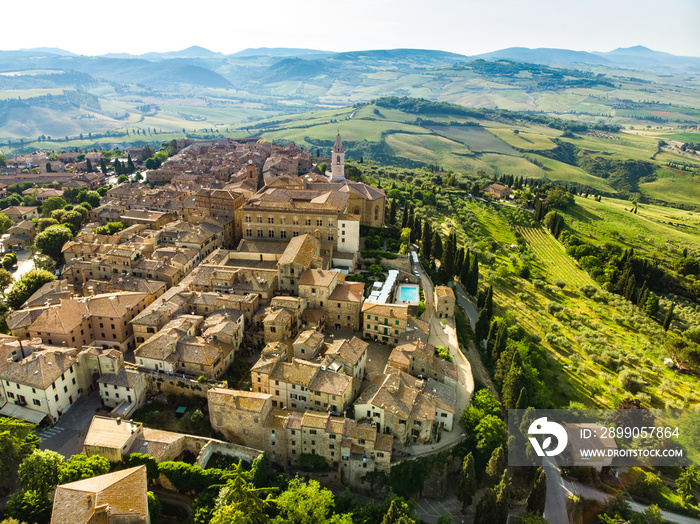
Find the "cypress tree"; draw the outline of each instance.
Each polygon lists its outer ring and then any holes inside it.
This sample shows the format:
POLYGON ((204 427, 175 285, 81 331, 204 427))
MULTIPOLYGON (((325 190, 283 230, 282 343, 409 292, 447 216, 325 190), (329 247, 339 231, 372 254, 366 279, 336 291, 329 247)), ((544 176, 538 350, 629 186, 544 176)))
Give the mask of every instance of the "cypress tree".
POLYGON ((395 224, 396 220, 397 205, 395 199, 391 199, 390 201, 388 222, 390 226, 391 225, 395 224))
POLYGON ((508 514, 510 501, 511 491, 510 476, 509 478, 507 469, 504 469, 500 482, 496 487, 496 506, 497 510, 495 524, 506 524, 508 520, 508 514))
POLYGON ((663 330, 667 332, 669 328, 673 319, 673 314, 675 305, 676 304, 672 302, 670 306, 664 319, 663 326, 663 330))
POLYGON ((479 290, 476 295, 477 310, 480 310, 484 308, 486 299, 486 294, 483 290, 479 290))
POLYGON ((454 263, 455 251, 455 247, 452 235, 448 235, 445 244, 441 261, 443 269, 447 275, 448 279, 453 276, 455 272, 454 263))
POLYGON ((653 293, 650 293, 648 298, 645 303, 644 310, 647 315, 652 318, 655 318, 658 313, 659 309, 659 299, 657 295, 653 293))
POLYGON ((472 453, 470 451, 464 459, 460 473, 459 480, 458 498, 462 503, 462 512, 464 513, 466 509, 472 502, 473 496, 477 489, 475 466, 475 461, 472 453))
MULTIPOLYGON (((496 345, 497 340, 500 326, 498 320, 493 320, 490 324, 487 340, 487 351, 489 355, 493 355, 494 349, 496 345)), ((498 358, 493 358, 493 362, 497 362, 498 358)))
POLYGON ((492 485, 496 484, 500 478, 507 465, 507 458, 503 446, 498 446, 492 453, 485 470, 487 478, 487 482, 492 485))
POLYGON ((467 291, 470 295, 475 296, 477 292, 478 288, 479 279, 478 262, 477 257, 475 254, 472 259, 470 270, 470 278, 469 287, 467 291))
POLYGON ((422 238, 422 234, 421 227, 422 221, 420 215, 415 214, 417 215, 414 215, 413 230, 412 234, 414 239, 417 241, 420 238, 422 238))
POLYGON ((442 259, 443 249, 442 240, 440 235, 438 231, 436 231, 433 236, 432 249, 431 247, 432 257, 434 260, 442 259))
POLYGON ((464 263, 464 248, 459 248, 456 252, 454 259, 454 275, 456 276, 461 275, 462 270, 464 263))
POLYGON ((531 492, 527 500, 527 513, 533 513, 541 517, 544 513, 546 500, 546 491, 547 477, 546 473, 542 468, 538 468, 538 473, 531 492))
POLYGON ((505 350, 502 352, 500 357, 496 364, 496 371, 494 375, 494 378, 499 385, 502 385, 507 375, 509 370, 512 363, 513 357, 516 350, 511 346, 507 346, 505 350))
POLYGON ((136 169, 134 164, 130 156, 128 157, 127 166, 128 172, 129 174, 133 174, 134 173, 136 169))
POLYGON ((526 375, 519 352, 516 351, 513 356, 513 359, 507 375, 504 381, 502 393, 503 405, 505 409, 514 409, 517 403, 518 397, 522 388, 526 386, 526 375))
POLYGON ((430 223, 426 218, 425 226, 424 224, 423 230, 421 246, 421 254, 424 260, 430 260, 431 256, 432 244, 432 233, 430 223))
POLYGON ((527 409, 529 402, 527 387, 522 387, 516 405, 515 409, 522 410, 527 409))
POLYGON ((625 287, 624 294, 624 298, 631 302, 634 302, 634 299, 636 287, 636 278, 634 274, 631 274, 625 287))
POLYGON ((637 305, 638 308, 642 309, 648 297, 648 290, 647 281, 645 280, 641 288, 640 289, 636 305, 637 305))
MULTIPOLYGON (((91 162, 89 158, 87 158, 86 161, 86 169, 88 173, 92 173, 93 171, 92 163, 91 162)), ((50 167, 50 164, 46 164, 49 165, 50 167)))
POLYGON ((505 323, 501 323, 499 327, 495 342, 493 348, 492 356, 493 362, 497 362, 501 355, 504 351, 507 345, 507 329, 505 323))
POLYGON ((497 522, 498 516, 497 497, 496 488, 488 488, 477 504, 474 524, 493 524, 497 522))
POLYGON ((103 174, 106 174, 107 172, 107 168, 104 157, 103 159, 102 157, 100 160, 100 168, 103 174))
POLYGON ((488 317, 485 309, 480 309, 477 321, 475 325, 475 334, 476 338, 479 343, 485 339, 488 335, 489 323, 488 317))
POLYGON ((487 314, 490 321, 493 316, 493 286, 488 286, 486 293, 485 305, 487 312, 487 314))
POLYGON ((408 205, 405 205, 403 210, 402 219, 402 223, 401 225, 402 229, 407 227, 409 214, 408 211, 408 205))
POLYGON ((470 268, 469 254, 467 253, 464 263, 463 262, 462 269, 460 275, 460 280, 466 291, 469 287, 469 282, 471 277, 470 268))

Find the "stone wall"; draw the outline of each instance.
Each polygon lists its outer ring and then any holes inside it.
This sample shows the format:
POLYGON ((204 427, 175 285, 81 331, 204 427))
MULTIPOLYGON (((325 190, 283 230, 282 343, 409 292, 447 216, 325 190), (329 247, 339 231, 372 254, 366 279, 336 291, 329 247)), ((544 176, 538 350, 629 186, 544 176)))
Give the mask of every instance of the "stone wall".
POLYGON ((196 464, 205 469, 211 457, 216 453, 236 458, 251 463, 259 456, 263 454, 263 451, 244 446, 218 440, 208 439, 208 441, 201 450, 197 458, 196 464))
POLYGON ((206 398, 209 390, 215 387, 222 387, 221 383, 214 382, 202 383, 189 378, 182 378, 182 376, 174 376, 160 373, 145 373, 147 386, 147 394, 155 396, 162 393, 164 394, 181 395, 189 397, 194 396, 206 398))
POLYGON ((391 259, 381 258, 381 265, 391 269, 396 269, 402 271, 406 273, 411 274, 411 263, 409 255, 398 255, 396 259, 391 259))

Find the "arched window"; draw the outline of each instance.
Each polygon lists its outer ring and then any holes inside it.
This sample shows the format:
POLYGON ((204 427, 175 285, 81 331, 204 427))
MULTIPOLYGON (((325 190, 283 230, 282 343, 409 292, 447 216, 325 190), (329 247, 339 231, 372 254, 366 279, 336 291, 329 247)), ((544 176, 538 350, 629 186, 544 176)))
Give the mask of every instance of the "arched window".
POLYGON ((341 163, 341 159, 340 155, 337 155, 336 158, 336 163, 339 164, 341 163))
POLYGON ((359 207, 355 207, 354 209, 354 213, 355 215, 359 215, 360 213, 360 209, 359 207))
POLYGON ((374 219, 377 220, 378 220, 379 207, 377 206, 375 206, 374 213, 374 219))

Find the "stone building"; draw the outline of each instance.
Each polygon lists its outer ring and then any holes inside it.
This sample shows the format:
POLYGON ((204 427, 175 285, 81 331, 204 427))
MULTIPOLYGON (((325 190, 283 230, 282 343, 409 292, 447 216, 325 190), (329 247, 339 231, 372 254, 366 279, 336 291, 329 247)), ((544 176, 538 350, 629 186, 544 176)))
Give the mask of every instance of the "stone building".
POLYGON ((449 286, 435 286, 434 291, 434 302, 438 318, 454 318, 455 297, 454 292, 449 286))

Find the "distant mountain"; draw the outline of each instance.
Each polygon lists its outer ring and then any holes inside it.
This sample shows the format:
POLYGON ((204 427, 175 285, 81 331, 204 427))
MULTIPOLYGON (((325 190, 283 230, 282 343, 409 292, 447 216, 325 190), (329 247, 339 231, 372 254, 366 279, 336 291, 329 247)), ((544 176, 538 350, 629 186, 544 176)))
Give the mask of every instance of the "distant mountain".
POLYGON ((274 48, 263 47, 259 48, 248 48, 228 56, 243 57, 261 56, 274 57, 299 57, 311 55, 327 56, 334 54, 333 52, 327 51, 309 49, 299 48, 274 48))
POLYGON ((156 61, 172 59, 210 58, 215 57, 224 57, 222 53, 215 52, 199 46, 192 46, 181 51, 165 52, 151 52, 139 55, 134 55, 126 53, 110 53, 102 56, 105 58, 117 58, 126 59, 135 58, 156 61))
POLYGON ((609 52, 590 52, 551 48, 540 48, 532 49, 520 47, 513 47, 479 55, 475 57, 490 60, 509 60, 558 65, 567 64, 582 64, 650 70, 667 69, 700 69, 700 58, 692 57, 683 57, 652 50, 641 45, 628 48, 619 48, 609 52))
POLYGON ((696 57, 688 57, 675 55, 663 52, 655 51, 643 46, 635 46, 627 48, 618 48, 609 52, 597 52, 593 54, 603 57, 614 63, 631 67, 647 67, 651 66, 657 68, 665 67, 668 68, 687 68, 700 69, 700 58, 696 57))
POLYGON ((377 62, 410 63, 421 65, 451 64, 468 59, 467 56, 454 53, 436 50, 412 49, 399 48, 399 49, 356 51, 338 53, 329 58, 330 60, 337 61, 364 61, 369 60, 377 62))
POLYGON ((77 55, 69 51, 64 50, 59 48, 51 47, 38 47, 36 48, 23 49, 19 50, 32 53, 49 54, 61 56, 77 56, 77 55))
POLYGON ((605 57, 583 51, 576 51, 564 49, 550 48, 539 48, 533 49, 521 47, 513 47, 478 55, 474 57, 489 60, 495 60, 504 59, 537 63, 560 64, 576 64, 576 63, 609 65, 611 63, 605 57))

